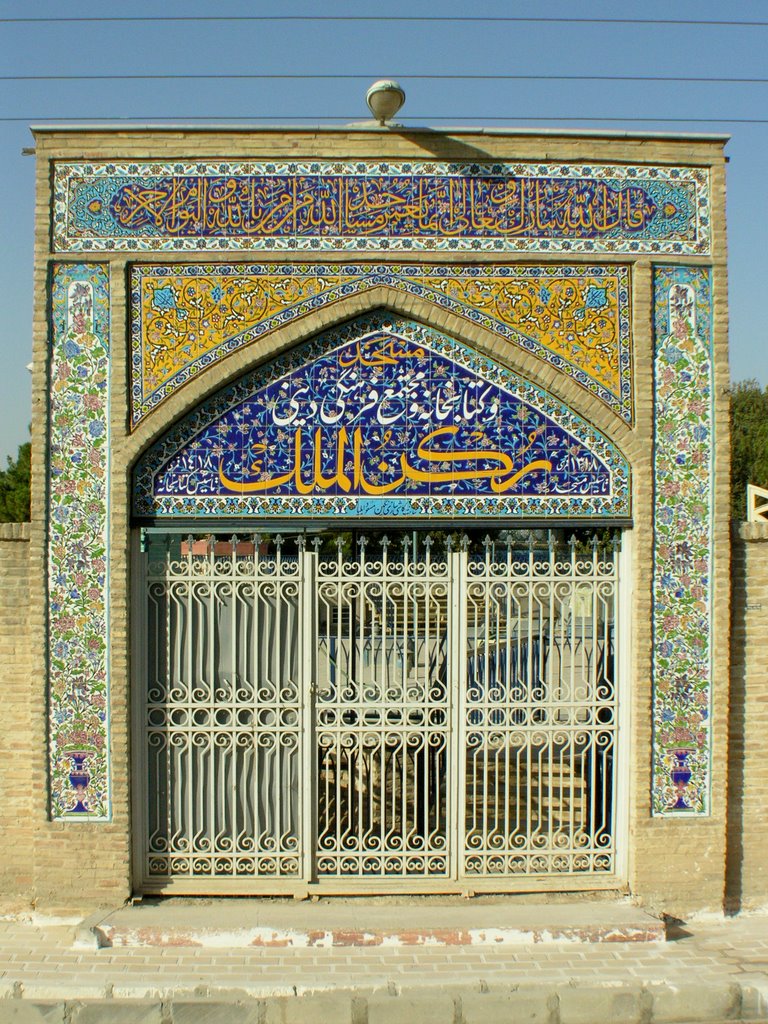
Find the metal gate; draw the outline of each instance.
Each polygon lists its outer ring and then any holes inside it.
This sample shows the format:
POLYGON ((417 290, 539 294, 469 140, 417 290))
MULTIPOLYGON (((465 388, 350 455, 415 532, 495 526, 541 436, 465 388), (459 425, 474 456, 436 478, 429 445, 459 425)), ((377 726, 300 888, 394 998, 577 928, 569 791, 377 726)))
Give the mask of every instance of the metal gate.
POLYGON ((618 548, 573 538, 559 550, 555 534, 513 531, 483 537, 409 533, 227 537, 182 536, 147 531, 138 564, 135 714, 137 857, 142 891, 199 892, 359 891, 506 890, 553 884, 561 888, 592 887, 616 878, 617 700, 615 644, 618 548))

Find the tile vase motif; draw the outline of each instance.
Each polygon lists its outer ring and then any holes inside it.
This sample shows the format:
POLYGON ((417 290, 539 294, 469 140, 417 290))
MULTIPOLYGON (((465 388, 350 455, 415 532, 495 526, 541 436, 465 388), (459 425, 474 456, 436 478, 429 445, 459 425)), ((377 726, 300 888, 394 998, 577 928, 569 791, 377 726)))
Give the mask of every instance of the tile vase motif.
POLYGON ((110 811, 109 772, 108 599, 108 371, 109 281, 106 266, 56 264, 52 280, 52 344, 50 360, 48 513, 48 566, 49 731, 51 815, 54 820, 109 820, 110 811))
POLYGON ((654 757, 652 806, 654 815, 707 815, 710 808, 712 640, 713 495, 714 424, 711 277, 708 268, 657 268, 655 274, 655 349, 653 644, 654 695, 653 700, 654 757))
POLYGON ((424 251, 514 251, 705 254, 710 248, 710 183, 707 169, 644 165, 373 162, 139 162, 56 163, 54 171, 54 250, 60 252, 124 250, 189 251, 249 249, 273 250, 424 251))
POLYGON ((629 517, 629 471, 627 461, 607 439, 569 409, 523 379, 433 329, 381 312, 348 322, 247 375, 202 404, 145 455, 136 469, 134 513, 141 517, 229 516, 396 517, 474 518, 533 515, 563 517, 629 517))
POLYGON ((217 361, 307 313, 379 285, 420 296, 542 358, 573 379, 628 422, 632 423, 631 317, 629 268, 621 266, 539 265, 495 266, 491 265, 311 264, 168 265, 138 264, 131 271, 132 422, 134 426, 175 391, 217 361))

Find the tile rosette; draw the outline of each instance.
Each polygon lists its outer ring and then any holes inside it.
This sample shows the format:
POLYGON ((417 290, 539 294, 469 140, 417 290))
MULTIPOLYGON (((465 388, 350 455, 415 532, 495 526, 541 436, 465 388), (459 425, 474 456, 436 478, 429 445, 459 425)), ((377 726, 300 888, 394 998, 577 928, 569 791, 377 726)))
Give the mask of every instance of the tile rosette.
POLYGON ((710 183, 707 169, 678 166, 529 163, 415 162, 147 162, 59 162, 54 167, 54 249, 58 252, 111 251, 298 250, 496 252, 707 254, 710 246, 710 183))
POLYGON ((109 462, 108 387, 109 280, 107 267, 97 265, 56 264, 52 280, 52 343, 50 361, 48 511, 48 560, 49 736, 51 815, 54 820, 105 820, 109 819, 108 616, 108 466, 109 462))
POLYGON ((433 329, 379 312, 346 323, 248 374, 203 403, 150 449, 135 469, 134 512, 139 517, 241 516, 374 517, 431 516, 443 519, 528 515, 533 516, 627 518, 630 513, 628 462, 610 441, 566 406, 522 378, 433 329))
POLYGON ((307 313, 349 296, 380 285, 419 296, 505 338, 557 367, 631 424, 632 420, 632 383, 629 269, 621 266, 557 265, 482 266, 309 264, 223 265, 147 265, 131 268, 132 422, 134 426, 167 397, 218 360, 307 313))
POLYGON ((661 267, 655 270, 655 372, 653 642, 654 687, 653 708, 654 752, 652 809, 655 815, 707 815, 710 811, 712 641, 713 499, 714 478, 713 345, 710 272, 707 268, 661 267))

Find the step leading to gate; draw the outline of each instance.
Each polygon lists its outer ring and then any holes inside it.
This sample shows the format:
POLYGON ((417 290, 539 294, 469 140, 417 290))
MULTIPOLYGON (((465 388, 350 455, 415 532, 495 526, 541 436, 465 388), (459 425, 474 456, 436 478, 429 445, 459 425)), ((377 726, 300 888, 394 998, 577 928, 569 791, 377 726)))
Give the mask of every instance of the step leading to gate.
POLYGON ((517 904, 508 900, 434 902, 414 897, 414 901, 340 901, 324 899, 314 903, 298 903, 276 899, 241 899, 178 901, 160 900, 144 901, 113 912, 97 922, 89 921, 90 942, 106 947, 330 948, 335 947, 490 946, 562 942, 657 942, 665 940, 665 923, 642 909, 624 903, 582 902, 571 904, 517 904))

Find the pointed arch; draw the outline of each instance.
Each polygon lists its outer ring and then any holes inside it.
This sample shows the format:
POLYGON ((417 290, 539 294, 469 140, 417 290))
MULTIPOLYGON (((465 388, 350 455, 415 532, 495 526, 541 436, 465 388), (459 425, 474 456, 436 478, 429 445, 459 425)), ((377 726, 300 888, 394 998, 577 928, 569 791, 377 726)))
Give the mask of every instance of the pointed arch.
POLYGON ((290 264, 178 265, 137 264, 131 270, 131 420, 133 428, 182 387, 244 348, 261 345, 275 332, 313 314, 382 288, 405 299, 430 306, 433 319, 447 312, 467 324, 476 325, 522 352, 531 353, 580 385, 623 420, 632 423, 632 379, 629 268, 621 265, 515 264, 290 264))
POLYGON ((435 328, 380 309, 323 332, 218 390, 168 431, 141 457, 134 472, 134 514, 139 517, 283 518, 288 516, 372 518, 429 516, 437 519, 518 517, 575 519, 594 518, 628 519, 630 512, 629 464, 619 449, 600 431, 564 403, 520 375, 435 328))

